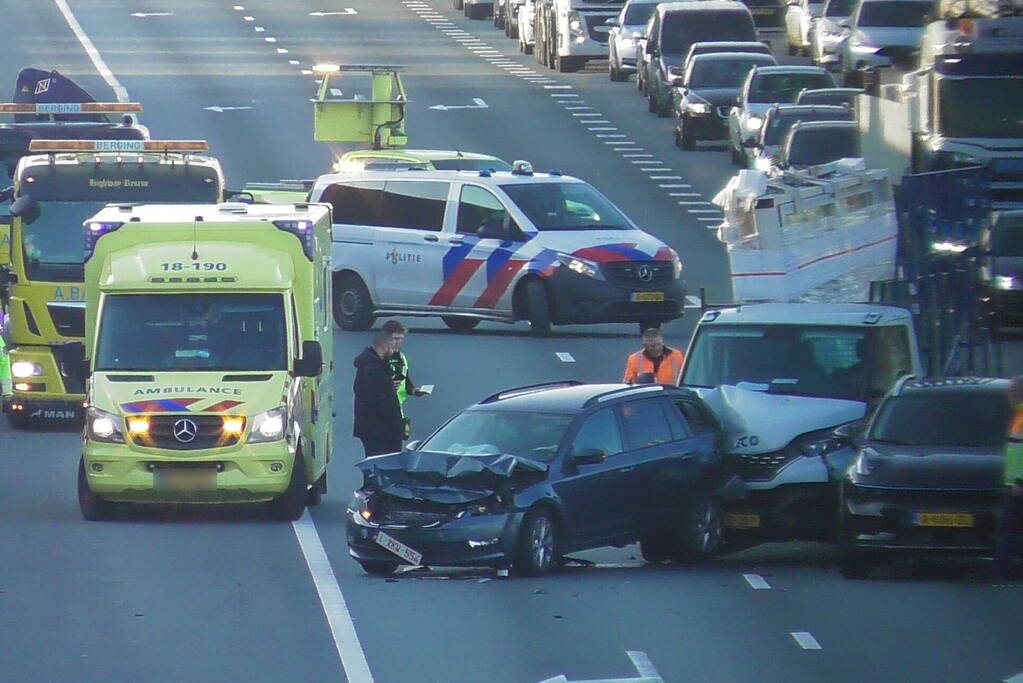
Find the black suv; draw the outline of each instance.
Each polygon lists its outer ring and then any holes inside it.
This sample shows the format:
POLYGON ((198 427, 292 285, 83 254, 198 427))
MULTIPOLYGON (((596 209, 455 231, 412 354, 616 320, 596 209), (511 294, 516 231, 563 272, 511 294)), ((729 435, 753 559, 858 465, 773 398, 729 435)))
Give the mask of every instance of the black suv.
POLYGON ((1007 396, 1007 379, 965 378, 918 380, 907 377, 900 380, 881 403, 862 436, 847 433, 859 451, 842 484, 839 511, 839 554, 842 573, 849 578, 863 577, 882 551, 976 552, 989 553, 993 550, 997 510, 1002 501, 1006 436, 1011 412, 1007 396))
POLYGON ((609 545, 622 546, 638 540, 647 561, 695 561, 715 554, 720 535, 717 495, 724 489, 720 467, 721 432, 716 419, 694 392, 673 386, 584 384, 572 381, 515 388, 491 396, 453 417, 422 442, 412 442, 404 452, 368 458, 358 464, 365 478, 347 509, 347 539, 350 553, 369 574, 387 575, 396 571, 399 565, 512 567, 520 575, 540 575, 554 568, 565 553, 609 545))

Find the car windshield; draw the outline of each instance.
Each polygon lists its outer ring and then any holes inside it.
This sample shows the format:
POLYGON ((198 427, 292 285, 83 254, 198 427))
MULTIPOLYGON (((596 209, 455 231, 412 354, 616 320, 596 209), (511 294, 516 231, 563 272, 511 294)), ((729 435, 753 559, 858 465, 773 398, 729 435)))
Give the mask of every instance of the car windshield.
POLYGON ((824 16, 829 17, 846 17, 850 16, 855 6, 857 0, 828 0, 824 10, 824 16))
POLYGON ((991 252, 997 256, 1015 256, 1019 257, 1023 256, 1023 225, 1009 223, 994 227, 993 231, 991 245, 991 252))
POLYGON ((796 129, 788 148, 788 163, 792 166, 808 166, 822 164, 843 158, 859 156, 859 133, 855 126, 836 128, 796 129))
POLYGON ((510 171, 513 167, 506 162, 498 159, 489 160, 487 159, 475 159, 457 158, 455 159, 436 159, 431 162, 436 170, 462 170, 477 171, 481 170, 502 171, 510 171))
POLYGON ((955 392, 936 390, 932 392, 904 395, 887 399, 883 402, 871 427, 869 438, 874 441, 893 445, 998 448, 1004 444, 1010 413, 1006 397, 996 392, 955 392))
POLYGON ((836 87, 830 74, 826 73, 803 72, 801 73, 762 73, 755 76, 750 84, 748 101, 755 103, 792 103, 803 89, 815 89, 836 87))
POLYGON ((661 50, 665 54, 686 54, 693 43, 701 41, 757 41, 756 32, 748 17, 747 11, 711 10, 687 11, 667 14, 664 21, 661 50))
POLYGON ((35 281, 68 282, 80 282, 84 280, 84 259, 85 243, 83 223, 98 212, 107 202, 74 202, 44 201, 39 203, 39 215, 34 221, 23 225, 22 243, 27 279, 35 281))
POLYGON ((750 58, 748 59, 699 59, 694 63, 688 86, 694 89, 728 88, 739 89, 753 66, 769 64, 771 60, 765 59, 750 58))
POLYGON ((853 115, 851 109, 847 114, 827 111, 823 112, 805 112, 797 114, 786 114, 770 116, 763 133, 763 145, 781 145, 785 135, 796 122, 803 121, 834 120, 851 120, 853 115))
POLYGON ((458 415, 442 427, 420 446, 419 450, 457 455, 476 456, 499 454, 503 453, 548 463, 554 459, 573 419, 572 415, 503 410, 499 411, 469 410, 458 415))
POLYGON ((655 2, 641 2, 639 3, 630 3, 625 11, 623 25, 630 26, 645 25, 649 19, 657 5, 655 2))
POLYGON ((939 126, 943 135, 950 137, 970 137, 1015 138, 1023 137, 1023 78, 986 78, 972 77, 968 79, 941 78, 939 89, 939 126), (977 116, 977 102, 984 102, 983 116, 977 116))
POLYGON ((633 229, 628 219, 592 186, 581 182, 565 182, 561 183, 520 183, 501 185, 502 189, 540 231, 570 230, 633 229))
POLYGON ((923 27, 935 11, 932 3, 928 2, 893 0, 888 0, 881 2, 868 2, 861 4, 856 23, 858 27, 923 27))
POLYGON ((130 294, 105 296, 100 318, 96 360, 96 370, 164 371, 187 370, 252 371, 283 370, 287 368, 286 354, 287 346, 283 297, 278 294, 158 294, 130 294))

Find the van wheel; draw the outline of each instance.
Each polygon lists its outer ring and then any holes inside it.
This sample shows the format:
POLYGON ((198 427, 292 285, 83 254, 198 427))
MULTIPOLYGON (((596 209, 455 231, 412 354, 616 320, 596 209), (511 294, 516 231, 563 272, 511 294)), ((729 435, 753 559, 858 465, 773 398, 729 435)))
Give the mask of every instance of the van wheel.
POLYGON ((556 525, 551 513, 544 508, 534 508, 526 514, 521 525, 513 562, 513 567, 518 574, 525 576, 540 576, 549 572, 554 565, 557 545, 556 525))
POLYGON ((307 487, 308 477, 303 456, 299 450, 295 456, 291 478, 285 492, 275 499, 266 504, 270 514, 273 518, 283 521, 294 521, 299 519, 304 511, 308 494, 307 487))
POLYGON ((670 540, 659 536, 651 536, 640 539, 640 551, 644 560, 650 563, 659 564, 671 558, 671 554, 672 546, 670 540))
POLYGON ((327 473, 325 470, 320 478, 308 489, 306 497, 306 507, 312 507, 318 506, 322 501, 322 497, 327 489, 327 473))
POLYGON ((528 319, 530 324, 531 334, 535 337, 545 337, 551 334, 551 313, 547 293, 543 283, 538 280, 532 280, 526 283, 526 293, 528 309, 528 319))
POLYGON ((362 331, 370 328, 374 319, 372 302, 369 293, 361 279, 357 275, 346 273, 336 277, 334 281, 333 303, 335 323, 342 329, 348 331, 362 331))
POLYGON ((389 576, 395 573, 398 567, 398 563, 378 560, 358 560, 359 564, 366 573, 376 576, 389 576))
POLYGON ((708 494, 698 490, 692 492, 690 499, 683 507, 683 514, 673 539, 672 558, 677 563, 693 563, 709 559, 717 553, 721 540, 721 530, 720 511, 717 502, 708 494))
POLYGON ((455 316, 442 316, 442 320, 448 328, 456 332, 467 332, 472 330, 479 324, 480 320, 475 318, 455 316))
POLYGON ((77 490, 77 495, 81 514, 86 521, 103 521, 110 518, 116 506, 112 503, 96 495, 89 487, 85 471, 84 458, 81 458, 79 464, 77 490))

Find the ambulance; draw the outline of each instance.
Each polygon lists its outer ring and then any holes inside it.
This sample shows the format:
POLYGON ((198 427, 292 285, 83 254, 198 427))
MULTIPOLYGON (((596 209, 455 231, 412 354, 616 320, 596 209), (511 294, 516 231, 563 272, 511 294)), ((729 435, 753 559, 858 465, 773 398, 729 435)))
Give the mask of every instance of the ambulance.
POLYGON ((82 455, 78 470, 78 497, 82 515, 89 520, 107 519, 121 503, 265 503, 272 517, 294 521, 308 505, 317 505, 326 489, 327 464, 331 457, 332 394, 329 207, 314 204, 260 205, 229 203, 206 205, 117 205, 107 207, 85 222, 86 268, 86 314, 83 374, 90 376, 82 455))

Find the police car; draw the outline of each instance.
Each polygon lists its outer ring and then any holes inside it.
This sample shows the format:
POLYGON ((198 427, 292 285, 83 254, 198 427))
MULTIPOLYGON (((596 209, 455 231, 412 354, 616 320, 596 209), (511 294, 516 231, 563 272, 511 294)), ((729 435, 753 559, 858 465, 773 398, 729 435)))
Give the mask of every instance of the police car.
POLYGON ((554 324, 636 322, 649 327, 682 315, 685 297, 681 260, 673 249, 643 231, 589 183, 554 171, 534 174, 528 162, 517 161, 511 172, 425 171, 371 171, 323 175, 315 182, 309 200, 333 206, 334 313, 337 324, 344 330, 368 330, 375 317, 389 315, 440 316, 449 327, 458 331, 471 330, 482 320, 513 322, 527 319, 535 336, 547 335, 554 324))

